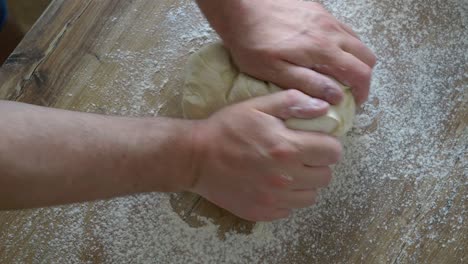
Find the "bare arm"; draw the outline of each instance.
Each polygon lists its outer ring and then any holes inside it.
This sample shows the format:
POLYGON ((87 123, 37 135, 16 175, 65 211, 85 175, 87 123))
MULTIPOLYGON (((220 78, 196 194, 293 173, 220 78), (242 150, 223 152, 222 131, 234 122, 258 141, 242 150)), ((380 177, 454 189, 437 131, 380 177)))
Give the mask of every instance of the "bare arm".
POLYGON ((318 99, 311 98, 295 89, 249 100, 223 109, 205 120, 192 121, 162 118, 137 118, 115 117, 53 109, 12 102, 0 101, 0 210, 36 207, 106 198, 134 193, 158 191, 171 192, 186 190, 195 192, 241 217, 251 220, 271 220, 287 216, 291 209, 309 206, 314 203, 317 189, 327 185, 332 174, 328 166, 337 162, 341 151, 339 142, 334 138, 322 134, 293 131, 286 128, 282 120, 290 118, 312 118, 325 114, 329 105, 318 99))
POLYGON ((180 191, 190 186, 191 169, 190 158, 191 153, 190 134, 192 122, 162 118, 130 118, 106 116, 53 109, 5 101, 0 101, 0 209, 7 209, 33 207, 84 201, 140 192, 159 191, 180 191))

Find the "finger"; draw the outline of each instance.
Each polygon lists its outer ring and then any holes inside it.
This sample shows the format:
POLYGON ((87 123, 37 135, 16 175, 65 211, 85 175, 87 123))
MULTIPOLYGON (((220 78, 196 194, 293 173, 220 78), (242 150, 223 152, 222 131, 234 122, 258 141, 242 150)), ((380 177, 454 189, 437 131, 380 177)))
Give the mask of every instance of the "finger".
POLYGON ((319 99, 311 97, 297 90, 289 89, 291 90, 282 91, 274 93, 273 94, 252 99, 246 102, 249 106, 268 114, 285 120, 293 117, 300 118, 313 118, 321 116, 327 113, 329 107, 328 103, 319 99))
POLYGON ((298 168, 294 169, 294 171, 290 173, 292 180, 290 184, 289 188, 296 191, 303 190, 303 191, 308 190, 314 190, 328 186, 332 178, 332 173, 331 169, 327 166, 317 167, 311 167, 303 165, 298 168))
POLYGON ((342 29, 349 34, 355 38, 359 40, 360 39, 359 37, 351 27, 344 23, 343 22, 339 22, 342 29))
POLYGON ((336 163, 340 160, 342 152, 342 147, 340 142, 335 138, 326 134, 310 132, 298 131, 294 131, 292 130, 288 132, 291 133, 290 139, 293 144, 299 149, 299 153, 300 159, 304 165, 313 167, 320 166, 328 166, 336 163))
POLYGON ((285 193, 283 196, 280 200, 278 205, 283 208, 302 208, 311 206, 316 203, 317 193, 315 190, 309 190, 305 191, 293 191, 285 193))
POLYGON ((281 87, 293 88, 301 91, 310 96, 322 99, 332 104, 337 104, 343 99, 343 93, 341 87, 329 77, 322 74, 314 70, 287 62, 282 62, 279 73, 272 77, 274 83, 281 87))
POLYGON ((374 54, 364 43, 357 39, 353 38, 347 38, 340 47, 345 51, 353 55, 360 60, 372 68, 375 66, 376 61, 376 57, 374 54))
POLYGON ((334 77, 341 83, 352 88, 352 91, 356 101, 358 104, 362 104, 368 97, 372 73, 372 69, 366 64, 351 54, 343 51, 336 55, 328 67, 324 67, 320 69, 320 72, 334 77))

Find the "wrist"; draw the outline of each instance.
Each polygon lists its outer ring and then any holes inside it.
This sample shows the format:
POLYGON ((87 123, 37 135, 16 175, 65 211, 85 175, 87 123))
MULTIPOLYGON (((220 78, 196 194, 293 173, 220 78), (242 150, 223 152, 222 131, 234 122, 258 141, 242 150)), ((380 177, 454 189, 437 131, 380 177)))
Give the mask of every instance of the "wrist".
POLYGON ((174 131, 174 141, 176 145, 174 149, 179 149, 173 152, 173 160, 178 160, 179 162, 175 164, 175 170, 174 175, 177 175, 177 188, 176 192, 185 191, 192 191, 199 180, 201 167, 201 162, 204 155, 204 148, 206 137, 203 127, 205 122, 202 120, 176 120, 181 123, 178 126, 177 131, 174 131))
POLYGON ((194 124, 194 121, 163 118, 149 119, 145 118, 140 120, 138 125, 129 128, 135 132, 132 132, 135 137, 131 154, 132 157, 128 167, 129 182, 134 188, 134 192, 179 192, 189 189, 195 179, 193 165, 193 150, 191 137, 194 124))
POLYGON ((189 165, 190 184, 185 187, 184 191, 189 191, 194 192, 196 187, 199 183, 200 178, 202 173, 202 163, 203 159, 206 155, 206 138, 207 140, 206 122, 203 120, 193 120, 190 125, 191 125, 190 134, 190 144, 189 142, 190 150, 190 160, 189 165))

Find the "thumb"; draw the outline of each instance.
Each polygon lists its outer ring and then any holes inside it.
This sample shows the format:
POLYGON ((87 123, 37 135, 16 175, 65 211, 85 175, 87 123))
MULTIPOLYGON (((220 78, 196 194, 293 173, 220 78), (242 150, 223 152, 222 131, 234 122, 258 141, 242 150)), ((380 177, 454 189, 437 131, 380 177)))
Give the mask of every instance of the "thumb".
POLYGON ((288 90, 280 91, 272 94, 255 98, 245 102, 249 107, 254 108, 265 113, 284 120, 291 118, 302 118, 306 119, 321 116, 327 113, 329 105, 326 101, 311 97, 297 90, 290 89, 288 90))

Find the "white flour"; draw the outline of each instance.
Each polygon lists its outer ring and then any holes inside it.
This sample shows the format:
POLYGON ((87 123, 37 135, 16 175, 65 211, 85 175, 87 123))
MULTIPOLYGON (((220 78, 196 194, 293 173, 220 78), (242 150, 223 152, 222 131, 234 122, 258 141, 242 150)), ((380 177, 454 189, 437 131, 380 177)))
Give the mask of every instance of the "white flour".
MULTIPOLYGON (((95 259, 111 263, 286 263, 285 257, 293 255, 296 262, 344 263, 358 251, 365 260, 375 249, 388 254, 385 263, 405 259, 417 262, 419 256, 427 253, 422 241, 436 241, 440 247, 451 247, 453 252, 463 252, 466 241, 451 239, 457 234, 468 233, 466 221, 467 207, 467 153, 468 129, 461 123, 458 128, 464 138, 454 138, 456 126, 453 120, 455 109, 467 109, 467 63, 468 37, 466 31, 466 6, 455 0, 414 1, 406 0, 387 1, 355 0, 330 0, 326 5, 332 13, 353 26, 362 38, 378 55, 379 62, 375 70, 371 96, 358 117, 354 130, 344 139, 345 151, 343 162, 336 166, 334 181, 328 189, 322 191, 320 201, 315 207, 298 211, 288 219, 264 225, 262 231, 249 235, 231 234, 224 240, 218 239, 216 226, 210 223, 201 228, 191 228, 172 211, 167 194, 146 194, 87 204, 37 210, 28 218, 29 226, 12 223, 8 233, 0 233, 0 239, 4 239, 4 251, 8 253, 11 240, 29 240, 39 251, 33 259, 45 259, 45 263, 92 263, 95 259), (384 241, 378 238, 385 234, 396 238, 392 241, 384 241), (445 235, 438 232, 446 225, 450 226, 445 235), (62 221, 45 221, 43 215, 62 221)), ((160 14, 155 10, 154 16, 165 16, 163 25, 134 25, 133 34, 158 34, 160 28, 170 28, 171 32, 163 39, 164 49, 147 48, 143 51, 126 50, 123 44, 102 58, 103 62, 116 64, 117 78, 103 88, 102 105, 91 106, 88 110, 127 115, 156 115, 164 112, 165 102, 157 97, 162 93, 170 94, 175 100, 180 97, 178 91, 165 88, 181 84, 181 69, 174 68, 174 61, 183 60, 198 47, 215 39, 214 33, 202 19, 195 5, 185 0, 180 8, 173 7, 168 14, 160 14), (176 73, 180 73, 174 81, 167 78, 176 73)), ((109 24, 118 27, 126 24, 124 18, 110 18, 109 24)), ((98 86, 90 80, 90 88, 98 86)))

